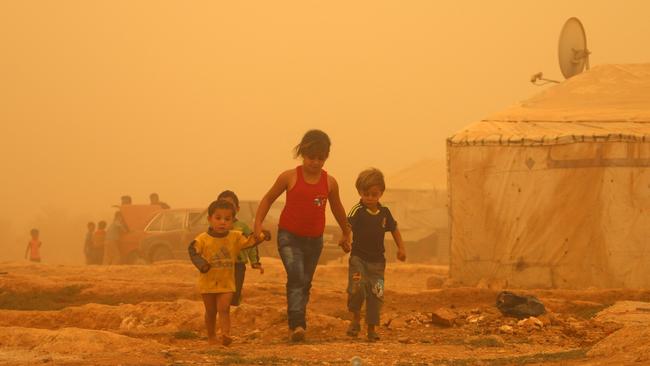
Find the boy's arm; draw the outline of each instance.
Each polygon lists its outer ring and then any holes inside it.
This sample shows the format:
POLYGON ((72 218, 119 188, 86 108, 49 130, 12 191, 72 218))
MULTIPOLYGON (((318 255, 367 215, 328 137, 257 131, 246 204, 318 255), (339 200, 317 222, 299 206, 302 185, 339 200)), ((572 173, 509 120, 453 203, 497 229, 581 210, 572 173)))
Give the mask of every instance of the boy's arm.
POLYGON ((254 247, 260 244, 264 241, 271 241, 271 235, 270 231, 266 230, 262 230, 260 236, 257 236, 254 234, 247 237, 242 234, 242 240, 240 243, 240 249, 244 249, 254 247))
POLYGON ((398 249, 397 254, 397 259, 401 261, 406 261, 406 256, 405 249, 402 237, 398 227, 397 223, 393 217, 392 214, 388 208, 385 208, 386 220, 386 231, 390 231, 396 244, 398 249))
POLYGON ((195 247, 196 240, 193 240, 188 247, 188 251, 190 258, 192 262, 195 266, 201 273, 205 273, 209 271, 210 265, 197 251, 195 247))
POLYGON ((247 251, 247 256, 254 269, 254 265, 260 263, 259 252, 258 247, 256 246, 247 251))
POLYGON ((28 243, 26 249, 25 254, 24 258, 25 257, 26 260, 28 258, 28 254, 30 249, 31 243, 28 243))
POLYGON ((397 254, 397 259, 401 261, 405 261, 406 260, 406 256, 404 244, 399 230, 396 226, 395 228, 391 233, 394 240, 396 244, 398 249, 397 254))

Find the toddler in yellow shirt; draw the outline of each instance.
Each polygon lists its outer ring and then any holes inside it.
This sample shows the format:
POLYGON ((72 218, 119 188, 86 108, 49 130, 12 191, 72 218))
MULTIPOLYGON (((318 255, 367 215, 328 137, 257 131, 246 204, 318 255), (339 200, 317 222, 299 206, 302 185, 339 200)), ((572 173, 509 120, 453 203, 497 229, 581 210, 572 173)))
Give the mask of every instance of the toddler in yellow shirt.
POLYGON ((202 296, 205 308, 205 320, 209 343, 216 343, 215 327, 218 313, 218 325, 222 335, 221 343, 226 346, 231 343, 229 310, 235 288, 234 266, 240 250, 257 245, 264 240, 270 240, 270 234, 267 230, 260 237, 246 236, 240 231, 231 231, 236 211, 232 203, 225 200, 218 200, 211 203, 208 209, 208 217, 209 227, 208 231, 200 234, 189 245, 190 258, 200 272, 198 286, 202 296))

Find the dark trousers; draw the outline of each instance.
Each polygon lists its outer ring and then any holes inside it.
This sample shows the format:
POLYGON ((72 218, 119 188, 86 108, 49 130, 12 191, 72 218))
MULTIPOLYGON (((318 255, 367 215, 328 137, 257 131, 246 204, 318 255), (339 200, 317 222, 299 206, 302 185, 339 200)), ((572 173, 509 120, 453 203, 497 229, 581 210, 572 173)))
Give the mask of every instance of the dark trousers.
POLYGON ((246 263, 235 262, 235 280, 236 288, 231 301, 231 306, 239 306, 241 302, 241 298, 243 285, 245 277, 246 267, 246 263))
POLYGON ((278 250, 287 274, 286 292, 287 300, 287 308, 288 324, 290 329, 294 329, 298 327, 302 327, 306 329, 306 309, 309 299, 312 279, 323 247, 323 241, 322 236, 317 238, 301 237, 280 229, 278 232, 278 250))
POLYGON ((348 283, 348 310, 352 312, 360 312, 364 302, 366 303, 366 324, 371 325, 379 325, 381 308, 383 304, 385 262, 368 262, 356 256, 351 256, 349 260, 348 283))

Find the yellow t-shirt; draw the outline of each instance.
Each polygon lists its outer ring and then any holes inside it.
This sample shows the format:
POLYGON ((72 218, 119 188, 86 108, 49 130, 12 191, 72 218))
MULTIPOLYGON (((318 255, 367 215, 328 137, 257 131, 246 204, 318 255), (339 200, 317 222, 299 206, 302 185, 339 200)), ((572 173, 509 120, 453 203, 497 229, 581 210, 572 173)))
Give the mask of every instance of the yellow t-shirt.
POLYGON ((215 237, 205 232, 198 235, 195 240, 194 246, 198 254, 202 256, 211 266, 209 272, 199 274, 198 288, 201 293, 218 293, 235 292, 234 268, 237 257, 242 248, 250 246, 254 241, 253 237, 248 238, 238 231, 229 231, 227 235, 223 237, 215 237))

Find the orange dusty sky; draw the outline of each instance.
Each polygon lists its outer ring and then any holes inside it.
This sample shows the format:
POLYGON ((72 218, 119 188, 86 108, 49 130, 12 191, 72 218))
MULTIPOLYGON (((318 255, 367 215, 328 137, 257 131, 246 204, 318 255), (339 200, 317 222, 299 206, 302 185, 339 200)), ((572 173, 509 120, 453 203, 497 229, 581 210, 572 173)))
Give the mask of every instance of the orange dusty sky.
MULTIPOLYGON (((326 167, 341 183, 346 208, 355 202, 353 183, 359 170, 373 165, 390 174, 423 158, 444 158, 445 138, 465 125, 541 90, 527 82, 531 74, 543 70, 548 77, 560 78, 556 57, 557 37, 565 19, 577 15, 586 27, 592 64, 650 62, 650 1, 491 1, 278 1, 224 2, 202 1, 0 1, 0 168, 2 172, 0 223, 0 259, 15 258, 15 246, 24 247, 30 226, 55 222, 81 248, 85 221, 109 218, 110 208, 122 194, 131 194, 137 202, 144 202, 153 190, 174 207, 204 207, 221 189, 234 189, 242 198, 260 199, 280 171, 297 165, 290 152, 307 128, 319 128, 329 133, 333 141, 332 153, 326 167)), ((81 260, 81 250, 61 254, 56 242, 43 252, 58 261, 81 260)))

